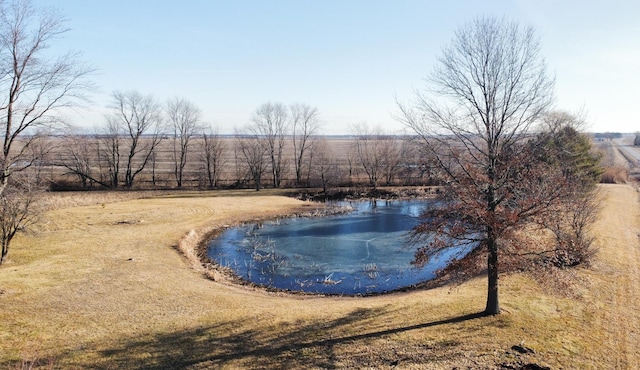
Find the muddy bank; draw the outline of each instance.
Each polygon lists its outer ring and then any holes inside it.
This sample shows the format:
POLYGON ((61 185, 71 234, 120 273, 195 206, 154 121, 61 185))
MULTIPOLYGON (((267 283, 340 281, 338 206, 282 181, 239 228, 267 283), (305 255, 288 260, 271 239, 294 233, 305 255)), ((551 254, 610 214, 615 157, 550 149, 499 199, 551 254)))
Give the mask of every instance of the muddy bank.
POLYGON ((385 187, 373 189, 374 188, 355 188, 345 188, 329 189, 326 193, 316 189, 301 189, 290 194, 294 198, 302 200, 308 200, 320 202, 347 200, 355 200, 378 199, 386 200, 401 199, 431 198, 438 194, 438 187, 385 187))

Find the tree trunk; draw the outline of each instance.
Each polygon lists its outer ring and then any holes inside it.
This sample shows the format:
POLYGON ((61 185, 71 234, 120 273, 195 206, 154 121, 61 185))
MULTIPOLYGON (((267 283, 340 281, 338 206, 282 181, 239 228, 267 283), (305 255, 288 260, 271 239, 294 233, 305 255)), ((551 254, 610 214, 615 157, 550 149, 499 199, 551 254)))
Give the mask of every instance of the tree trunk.
POLYGON ((489 253, 488 258, 488 287, 487 302, 485 312, 486 315, 495 315, 500 313, 498 294, 498 254, 497 241, 492 237, 488 237, 488 244, 489 253))
POLYGON ((5 169, 2 172, 1 176, 0 174, 0 195, 3 193, 8 184, 8 178, 9 178, 7 169, 5 169))
POLYGON ((2 251, 0 257, 0 265, 4 263, 6 256, 8 253, 8 246, 6 243, 2 243, 2 251))
POLYGON ((261 189, 261 184, 262 178, 261 180, 261 175, 257 175, 255 176, 254 177, 255 185, 255 189, 256 191, 260 191, 261 189))

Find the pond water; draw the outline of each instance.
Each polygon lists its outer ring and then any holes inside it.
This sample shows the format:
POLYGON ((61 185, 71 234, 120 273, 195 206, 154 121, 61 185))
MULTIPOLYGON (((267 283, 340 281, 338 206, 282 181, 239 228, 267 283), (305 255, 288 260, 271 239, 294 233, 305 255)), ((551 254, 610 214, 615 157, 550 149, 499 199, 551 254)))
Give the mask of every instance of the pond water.
POLYGON ((314 218, 291 218, 233 228, 227 230, 209 243, 208 256, 221 266, 230 268, 241 278, 259 285, 288 290, 330 294, 357 295, 386 292, 410 286, 433 278, 436 270, 443 267, 451 257, 459 253, 459 248, 452 248, 440 254, 425 266, 418 268, 410 263, 414 256, 415 248, 407 244, 408 233, 419 221, 419 216, 424 207, 429 206, 429 202, 422 200, 405 201, 368 201, 347 203, 355 210, 347 214, 314 218))

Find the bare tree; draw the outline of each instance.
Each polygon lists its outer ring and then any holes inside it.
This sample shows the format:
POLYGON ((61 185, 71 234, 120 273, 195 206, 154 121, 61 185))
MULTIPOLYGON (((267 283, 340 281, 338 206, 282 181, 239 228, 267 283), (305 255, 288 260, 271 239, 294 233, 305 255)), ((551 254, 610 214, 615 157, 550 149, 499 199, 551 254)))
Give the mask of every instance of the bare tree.
POLYGON ((218 187, 218 183, 222 173, 222 169, 225 163, 224 158, 224 154, 226 150, 226 146, 220 135, 217 134, 217 130, 207 133, 203 133, 201 142, 200 143, 200 157, 202 166, 206 176, 207 188, 212 189, 218 187))
MULTIPOLYGON (((160 106, 152 96, 145 96, 136 91, 121 92, 117 91, 112 94, 113 102, 112 108, 113 112, 107 119, 110 131, 116 131, 115 140, 125 139, 128 146, 127 151, 124 184, 127 188, 131 188, 134 184, 136 176, 143 171, 150 159, 156 147, 161 141, 161 131, 162 119, 160 106)), ((119 156, 117 148, 113 147, 112 156, 119 156)), ((118 172, 115 165, 114 172, 118 172)), ((111 144, 117 144, 113 140, 111 144)))
POLYGON ((95 143, 92 138, 75 134, 71 134, 64 138, 64 146, 60 148, 58 158, 55 165, 65 168, 68 172, 65 174, 76 176, 83 188, 88 188, 92 187, 94 183, 107 187, 111 185, 104 182, 94 172, 97 165, 93 160, 95 157, 95 143))
POLYGON ((167 113, 173 132, 172 142, 173 146, 172 154, 174 165, 174 173, 178 189, 182 187, 183 183, 184 169, 187 163, 190 142, 200 129, 201 111, 192 103, 184 99, 175 98, 167 103, 167 113))
POLYGON ((394 135, 384 135, 380 140, 379 144, 383 159, 382 164, 382 171, 384 180, 386 185, 393 185, 399 171, 402 158, 402 148, 403 150, 402 142, 394 135))
POLYGON ((235 173, 234 182, 233 186, 237 187, 241 187, 245 184, 250 180, 251 176, 247 167, 245 163, 246 162, 242 153, 239 142, 240 138, 236 132, 233 148, 233 154, 234 158, 233 160, 235 173))
POLYGON ((336 183, 340 176, 337 160, 326 138, 323 138, 315 142, 314 148, 315 160, 313 165, 316 175, 320 181, 320 183, 324 193, 326 194, 329 186, 336 183))
POLYGON ((273 186, 276 188, 280 187, 283 173, 286 165, 284 154, 285 139, 288 131, 288 114, 287 109, 283 104, 277 103, 266 103, 257 108, 253 115, 252 124, 247 127, 247 131, 251 133, 258 141, 263 148, 270 160, 270 166, 273 186))
POLYGON ((399 155, 395 142, 391 140, 385 135, 380 127, 371 128, 365 123, 353 125, 352 129, 356 137, 355 147, 357 158, 368 177, 370 186, 376 189, 381 179, 386 177, 390 180, 393 173, 392 170, 397 164, 399 155))
POLYGON ((28 135, 28 138, 24 138, 29 144, 25 154, 31 164, 27 171, 32 173, 27 177, 34 181, 34 185, 41 186, 49 184, 52 178, 45 176, 45 169, 49 168, 52 163, 52 154, 58 150, 59 145, 59 141, 52 137, 50 130, 39 130, 34 134, 28 135))
POLYGON ((415 144, 413 137, 409 135, 402 136, 401 145, 401 159, 398 165, 397 176, 401 178, 404 185, 427 185, 429 181, 428 176, 428 163, 425 158, 421 156, 420 146, 415 144))
POLYGON ((303 166, 305 162, 305 156, 312 148, 312 143, 311 138, 318 130, 320 126, 319 115, 318 109, 305 104, 290 104, 292 127, 292 139, 294 150, 294 160, 296 176, 296 185, 302 185, 303 166))
POLYGON ((38 126, 50 126, 60 122, 56 118, 56 112, 61 108, 69 107, 83 97, 89 84, 85 79, 92 70, 80 64, 77 53, 68 53, 53 59, 46 53, 52 42, 68 30, 64 25, 64 18, 53 11, 37 11, 30 0, 13 0, 0 3, 0 91, 4 91, 5 96, 0 101, 0 111, 4 118, 1 121, 4 135, 2 156, 0 158, 0 194, 7 185, 10 176, 31 166, 35 162, 28 156, 28 149, 32 143, 25 134, 38 126), (27 137, 19 146, 15 145, 19 137, 27 137))
POLYGON ((157 176, 158 162, 158 151, 156 146, 151 152, 149 161, 151 165, 151 182, 154 187, 158 186, 157 185, 158 180, 157 176))
POLYGON ((359 178, 357 169, 358 167, 358 155, 357 151, 354 146, 349 146, 346 157, 344 159, 346 163, 348 175, 348 183, 349 187, 354 185, 354 177, 356 180, 359 178))
POLYGON ((103 182, 110 184, 110 187, 118 187, 120 183, 120 152, 124 134, 121 129, 119 120, 113 115, 106 117, 106 127, 104 132, 96 135, 97 149, 101 169, 106 168, 106 174, 101 170, 101 177, 103 182), (102 162, 107 165, 102 166, 102 162))
POLYGON ((38 214, 35 209, 35 205, 38 193, 30 183, 21 183, 11 182, 6 186, 4 191, 0 195, 0 243, 1 247, 0 264, 4 263, 9 250, 10 244, 17 233, 35 222, 38 214))
POLYGON ((470 255, 487 255, 488 291, 485 314, 496 314, 500 312, 498 296, 499 251, 506 246, 517 231, 536 218, 543 217, 546 209, 565 195, 564 180, 542 162, 532 163, 525 153, 523 142, 532 126, 548 108, 552 101, 553 80, 547 73, 544 61, 540 54, 539 42, 532 28, 523 28, 515 23, 493 18, 479 18, 458 29, 450 46, 444 48, 436 68, 429 78, 429 87, 437 96, 431 97, 419 94, 412 107, 400 105, 401 119, 409 129, 421 138, 423 148, 436 159, 439 179, 444 186, 445 202, 427 212, 425 222, 416 228, 416 235, 423 235, 425 245, 417 251, 416 260, 423 261, 455 243, 471 247, 470 255))
POLYGON ((254 183, 256 191, 260 190, 262 186, 262 177, 266 169, 266 164, 265 157, 267 153, 264 146, 261 138, 257 136, 245 136, 237 134, 236 137, 236 147, 241 160, 245 165, 254 183))

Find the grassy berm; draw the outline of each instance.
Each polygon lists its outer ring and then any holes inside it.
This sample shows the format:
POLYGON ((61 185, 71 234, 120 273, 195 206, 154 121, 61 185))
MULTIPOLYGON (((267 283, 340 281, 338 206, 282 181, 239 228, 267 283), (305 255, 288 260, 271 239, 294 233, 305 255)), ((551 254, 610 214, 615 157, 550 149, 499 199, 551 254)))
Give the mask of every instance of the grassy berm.
POLYGON ((246 191, 167 194, 145 194, 143 200, 102 193, 51 196, 57 207, 42 214, 39 224, 13 243, 8 262, 0 267, 0 368, 252 368, 365 368, 450 369, 519 368, 527 364, 567 369, 635 369, 640 363, 640 327, 637 309, 640 305, 640 210, 637 191, 630 185, 602 185, 604 206, 594 232, 599 250, 592 267, 554 274, 555 283, 542 283, 524 274, 503 275, 500 282, 503 313, 491 318, 476 314, 484 309, 486 284, 483 276, 462 285, 365 298, 293 296, 233 285, 223 279, 208 280, 201 269, 176 248, 179 244, 188 251, 201 235, 212 229, 239 222, 314 209, 317 205, 263 192, 246 191), (522 354, 512 348, 515 344, 532 350, 522 354))

